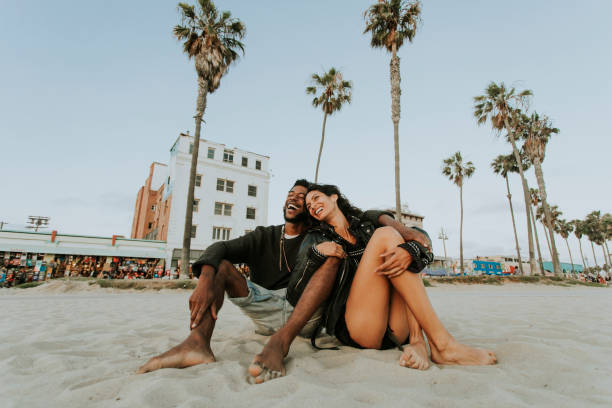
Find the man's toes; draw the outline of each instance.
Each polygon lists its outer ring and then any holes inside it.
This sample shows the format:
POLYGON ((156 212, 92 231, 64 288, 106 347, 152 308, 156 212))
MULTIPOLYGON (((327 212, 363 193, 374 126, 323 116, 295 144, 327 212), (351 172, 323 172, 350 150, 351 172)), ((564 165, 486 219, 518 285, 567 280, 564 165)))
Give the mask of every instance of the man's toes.
POLYGON ((266 368, 264 368, 261 374, 255 378, 255 382, 256 384, 260 384, 268 381, 274 379, 279 378, 284 376, 284 372, 275 370, 270 370, 266 368))
POLYGON ((257 362, 252 362, 248 369, 248 372, 251 377, 257 377, 261 375, 265 370, 267 370, 261 363, 257 362))

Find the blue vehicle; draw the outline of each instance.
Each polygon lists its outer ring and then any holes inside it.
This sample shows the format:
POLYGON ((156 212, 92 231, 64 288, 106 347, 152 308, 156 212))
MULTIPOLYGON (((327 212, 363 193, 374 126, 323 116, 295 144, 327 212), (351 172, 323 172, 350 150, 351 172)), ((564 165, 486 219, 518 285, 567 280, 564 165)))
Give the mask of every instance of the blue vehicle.
POLYGON ((473 260, 473 271, 478 274, 495 275, 500 276, 504 275, 504 273, 500 262, 496 262, 479 260, 473 260))

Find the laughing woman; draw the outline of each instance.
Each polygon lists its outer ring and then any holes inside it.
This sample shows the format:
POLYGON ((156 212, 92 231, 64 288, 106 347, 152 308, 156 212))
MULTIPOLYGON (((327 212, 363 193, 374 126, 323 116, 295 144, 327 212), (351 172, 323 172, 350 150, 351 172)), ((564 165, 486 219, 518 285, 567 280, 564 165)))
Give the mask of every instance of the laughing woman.
POLYGON ((456 341, 443 325, 432 307, 418 272, 431 261, 432 256, 428 249, 414 241, 405 242, 400 234, 391 227, 377 227, 363 218, 363 212, 351 205, 334 185, 311 185, 306 197, 306 205, 311 217, 319 222, 319 226, 310 232, 303 245, 308 245, 301 253, 288 289, 288 298, 302 291, 308 280, 309 274, 331 256, 343 258, 334 290, 326 308, 326 329, 329 334, 334 334, 341 343, 358 348, 383 349, 407 343, 400 358, 400 365, 418 369, 427 369, 430 365, 423 330, 427 336, 431 352, 431 360, 437 364, 486 365, 497 363, 493 351, 468 347, 456 341))

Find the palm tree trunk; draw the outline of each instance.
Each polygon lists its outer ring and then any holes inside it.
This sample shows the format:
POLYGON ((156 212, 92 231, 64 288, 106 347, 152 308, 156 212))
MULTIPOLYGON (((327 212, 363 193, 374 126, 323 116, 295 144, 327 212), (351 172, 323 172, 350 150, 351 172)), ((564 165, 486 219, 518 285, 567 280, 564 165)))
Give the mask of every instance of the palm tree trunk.
POLYGON ((593 241, 589 241, 591 242, 592 250, 594 259, 594 263, 598 268, 598 264, 596 258, 594 247, 593 241))
POLYGON ((572 269, 572 272, 575 273, 574 267, 573 260, 569 244, 567 238, 563 238, 565 239, 568 250, 568 251, 570 258, 571 265, 572 269))
POLYGON ((607 261, 606 255, 605 248, 603 244, 599 245, 601 246, 604 260, 604 266, 607 265, 608 265, 609 268, 609 266, 608 259, 607 261))
POLYGON ((460 190, 460 265, 462 276, 465 275, 464 269, 463 250, 463 242, 462 238, 463 226, 463 210, 462 189, 462 181, 461 181, 459 186, 460 190))
POLYGON ((544 235, 546 239, 548 248, 552 260, 552 251, 549 238, 548 231, 548 230, 545 224, 543 222, 542 224, 544 231, 544 235))
POLYGON ((549 229, 550 241, 552 252, 552 259, 554 274, 559 276, 562 274, 560 266, 558 254, 554 237, 554 232, 552 215, 548 206, 544 180, 540 161, 536 158, 534 161, 534 168, 539 189, 547 225, 549 229))
POLYGON ((586 269, 586 263, 584 259, 583 253, 581 245, 581 239, 578 239, 580 252, 582 261, 583 263, 583 270, 586 269))
POLYGON ((525 176, 521 165, 522 161, 516 145, 515 138, 507 118, 505 118, 504 121, 505 127, 511 138, 511 143, 513 148, 513 152, 516 162, 518 165, 519 172, 521 179, 523 188, 526 210, 528 241, 528 245, 530 268, 531 271, 535 271, 536 267, 532 232, 530 212, 529 210, 530 196, 525 176))
POLYGON ((610 254, 608 246, 607 241, 604 241, 604 243, 606 250, 608 258, 608 265, 612 267, 612 259, 610 258, 610 254))
POLYGON ((543 277, 544 275, 544 270, 542 257, 541 253, 541 249, 539 241, 539 236, 538 234, 536 220, 533 211, 533 205, 532 207, 530 203, 530 209, 532 224, 536 242, 536 246, 538 254, 538 260, 540 268, 540 273, 543 277))
POLYGON ((328 114, 326 111, 324 114, 322 129, 322 133, 320 146, 316 167, 315 178, 314 183, 315 181, 315 185, 318 181, 318 176, 320 160, 321 159, 322 151, 324 143, 326 120, 328 114))
POLYGON ((507 175, 506 174, 505 178, 507 189, 507 197, 509 201, 509 205, 511 213, 513 229, 518 260, 519 262, 519 270, 521 275, 524 275, 523 267, 521 258, 520 253, 520 249, 519 245, 518 240, 514 216, 510 190, 509 187, 509 183, 507 175))
POLYGON ((199 148, 202 117, 206 108, 207 87, 205 81, 199 77, 198 84, 198 94, 196 107, 194 145, 192 152, 191 164, 187 200, 185 219, 185 224, 183 238, 183 245, 181 258, 180 279, 189 279, 190 252, 191 234, 193 213, 194 193, 199 148))
POLYGON ((394 130, 394 144, 395 166, 395 193, 396 215, 398 221, 401 222, 401 210, 400 187, 400 169, 399 146, 399 131, 400 109, 400 97, 401 93, 400 82, 400 60, 397 54, 396 45, 394 41, 392 49, 392 57, 390 63, 390 76, 391 88, 392 110, 392 118, 394 130))

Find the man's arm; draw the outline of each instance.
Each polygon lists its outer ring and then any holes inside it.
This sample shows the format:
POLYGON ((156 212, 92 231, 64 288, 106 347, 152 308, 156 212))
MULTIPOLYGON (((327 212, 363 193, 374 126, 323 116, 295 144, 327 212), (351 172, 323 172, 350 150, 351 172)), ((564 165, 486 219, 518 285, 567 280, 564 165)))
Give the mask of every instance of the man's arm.
POLYGON ((392 227, 399 232, 405 241, 411 241, 413 240, 418 242, 426 248, 431 250, 431 241, 429 238, 429 236, 415 228, 406 226, 392 217, 385 213, 382 213, 378 218, 378 223, 383 226, 388 226, 392 227))

